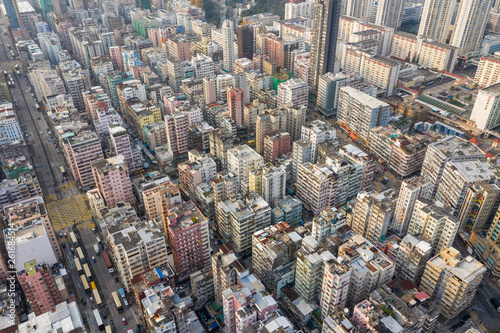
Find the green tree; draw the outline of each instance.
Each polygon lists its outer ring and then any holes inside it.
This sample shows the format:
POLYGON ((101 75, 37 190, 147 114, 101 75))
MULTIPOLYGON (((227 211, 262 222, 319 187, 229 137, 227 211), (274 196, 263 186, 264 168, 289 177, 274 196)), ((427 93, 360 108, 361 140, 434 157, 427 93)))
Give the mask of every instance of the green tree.
POLYGON ((452 86, 448 89, 453 92, 454 90, 455 92, 455 87, 453 86, 452 86))

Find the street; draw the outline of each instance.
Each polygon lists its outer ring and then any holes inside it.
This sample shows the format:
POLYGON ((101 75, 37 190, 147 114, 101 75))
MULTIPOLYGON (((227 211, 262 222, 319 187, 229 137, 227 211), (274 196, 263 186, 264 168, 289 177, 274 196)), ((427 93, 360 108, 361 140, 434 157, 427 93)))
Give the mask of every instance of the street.
MULTIPOLYGON (((23 132, 28 134, 25 138, 33 165, 42 189, 52 223, 57 234, 72 231, 73 222, 71 216, 83 216, 77 226, 80 231, 80 242, 86 255, 89 266, 96 281, 103 303, 108 305, 111 312, 107 319, 102 318, 105 326, 114 321, 116 328, 115 332, 125 332, 130 328, 134 329, 139 321, 138 316, 134 314, 134 307, 125 310, 119 314, 112 300, 111 293, 121 287, 110 276, 101 256, 97 257, 97 263, 91 263, 93 246, 96 242, 96 235, 91 232, 90 225, 92 219, 84 200, 85 194, 80 192, 71 179, 71 173, 62 154, 57 151, 62 147, 57 147, 50 138, 48 121, 44 112, 38 112, 35 106, 36 102, 29 93, 30 85, 24 77, 24 69, 21 69, 21 75, 15 75, 15 88, 9 88, 13 101, 17 101, 16 113, 23 132), (62 182, 63 177, 60 171, 60 166, 64 167, 68 173, 67 182, 62 182), (123 325, 121 317, 125 317, 128 323, 127 327, 123 325)), ((92 311, 96 308, 95 303, 91 303, 88 296, 82 287, 69 245, 64 248, 65 260, 64 264, 69 270, 69 278, 73 285, 69 290, 70 299, 78 302, 82 313, 86 318, 91 333, 99 331, 92 311), (81 302, 82 298, 86 299, 86 306, 81 302)), ((11 70, 12 63, 7 53, 7 44, 12 43, 6 35, 0 33, 0 63, 3 70, 11 70)))

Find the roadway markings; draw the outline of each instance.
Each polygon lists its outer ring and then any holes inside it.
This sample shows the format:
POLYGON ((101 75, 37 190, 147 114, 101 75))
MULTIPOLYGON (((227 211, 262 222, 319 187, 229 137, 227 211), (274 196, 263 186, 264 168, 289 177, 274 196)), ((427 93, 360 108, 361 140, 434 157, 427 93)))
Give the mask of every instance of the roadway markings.
POLYGON ((77 187, 75 186, 75 181, 70 181, 71 182, 62 183, 59 187, 61 190, 65 190, 73 188, 77 187))
POLYGON ((85 194, 81 194, 71 197, 51 202, 46 205, 53 225, 56 231, 76 224, 79 229, 89 227, 92 223, 92 216, 86 204, 85 199, 87 198, 85 194))
POLYGON ((57 200, 57 194, 53 193, 54 194, 50 194, 46 196, 45 197, 45 201, 47 204, 53 202, 57 200))
POLYGON ((488 332, 486 328, 477 315, 477 314, 474 309, 473 311, 471 311, 472 322, 473 322, 475 327, 482 333, 486 333, 488 332))

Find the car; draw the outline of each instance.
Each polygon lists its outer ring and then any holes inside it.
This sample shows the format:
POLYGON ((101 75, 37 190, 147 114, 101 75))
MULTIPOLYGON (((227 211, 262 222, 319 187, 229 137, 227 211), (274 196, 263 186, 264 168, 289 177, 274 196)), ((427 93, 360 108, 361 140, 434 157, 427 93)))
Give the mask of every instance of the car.
POLYGON ((457 325, 458 327, 462 327, 465 323, 465 321, 460 321, 457 325))
POLYGON ((93 303, 94 301, 93 296, 90 295, 89 298, 90 302, 93 303))
POLYGON ((43 135, 43 131, 38 132, 41 134, 39 135, 43 135))
POLYGON ((382 167, 382 169, 384 172, 387 171, 386 168, 382 167))
POLYGON ((471 318, 472 317, 468 314, 465 315, 461 318, 463 321, 465 321, 471 318))
POLYGON ((68 236, 67 232, 64 232, 63 234, 66 239, 68 236))
POLYGON ((60 151, 61 150, 57 149, 57 153, 60 153, 60 151))
POLYGON ((50 131, 49 128, 46 128, 46 131, 49 132, 50 131))
POLYGON ((379 171, 375 169, 374 171, 377 175, 379 172, 379 171))
POLYGON ((59 233, 60 238, 63 238, 63 233, 59 233))
POLYGON ((72 247, 71 246, 70 250, 73 254, 75 251, 76 250, 72 247))
POLYGON ((107 318, 108 314, 105 308, 104 307, 101 311, 101 314, 103 318, 107 318))
POLYGON ((42 117, 37 117, 38 120, 42 119, 40 118, 42 117))
POLYGON ((141 329, 141 325, 139 324, 137 324, 136 329, 136 333, 140 333, 141 329))
POLYGON ((114 280, 114 282, 118 283, 119 281, 118 277, 115 277, 114 280))
POLYGON ((81 298, 81 300, 84 306, 85 305, 87 304, 87 303, 85 299, 83 298, 81 298))
POLYGON ((457 325, 453 325, 450 329, 451 332, 455 331, 458 327, 457 325))
POLYGON ((124 325, 127 325, 128 323, 125 317, 123 317, 121 318, 124 325))
POLYGON ((126 333, 134 333, 133 330, 134 329, 128 329, 126 333))

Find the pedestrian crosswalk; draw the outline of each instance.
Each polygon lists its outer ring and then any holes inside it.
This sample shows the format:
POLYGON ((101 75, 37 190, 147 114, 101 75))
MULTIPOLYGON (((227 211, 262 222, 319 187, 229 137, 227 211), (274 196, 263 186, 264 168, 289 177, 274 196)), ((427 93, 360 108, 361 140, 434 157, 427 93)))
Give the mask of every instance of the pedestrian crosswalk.
POLYGON ((56 231, 67 227, 74 226, 81 228, 89 227, 92 223, 92 216, 85 201, 87 198, 85 194, 81 194, 48 203, 47 207, 53 226, 56 231))
POLYGON ((477 314, 474 309, 470 314, 471 316, 472 321, 477 330, 481 332, 482 333, 486 333, 488 332, 486 328, 477 315, 477 314))

